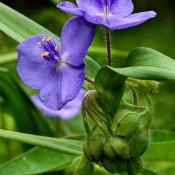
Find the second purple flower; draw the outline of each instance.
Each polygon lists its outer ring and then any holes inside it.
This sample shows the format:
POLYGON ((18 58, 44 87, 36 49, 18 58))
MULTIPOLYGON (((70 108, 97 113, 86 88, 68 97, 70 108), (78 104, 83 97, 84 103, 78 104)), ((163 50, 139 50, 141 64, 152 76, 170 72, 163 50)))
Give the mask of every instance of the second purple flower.
POLYGON ((99 24, 104 26, 109 29, 114 30, 118 30, 136 26, 156 16, 156 13, 153 11, 149 11, 137 13, 132 13, 134 9, 134 6, 131 0, 76 0, 76 5, 70 2, 62 2, 57 5, 58 8, 68 13, 84 17, 88 22, 95 24, 99 24))

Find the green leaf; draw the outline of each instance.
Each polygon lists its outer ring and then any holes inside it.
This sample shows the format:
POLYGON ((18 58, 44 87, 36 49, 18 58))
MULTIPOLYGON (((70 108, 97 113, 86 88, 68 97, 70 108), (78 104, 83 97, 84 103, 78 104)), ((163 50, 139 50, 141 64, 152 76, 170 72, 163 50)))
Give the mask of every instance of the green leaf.
POLYGON ((17 59, 17 55, 16 52, 11 53, 5 54, 0 55, 0 64, 9 63, 7 62, 15 61, 17 59))
POLYGON ((175 132, 163 130, 150 130, 150 134, 151 142, 155 143, 158 142, 174 141, 175 141, 175 132))
POLYGON ((36 23, 28 18, 19 13, 11 8, 0 2, 0 30, 2 31, 12 38, 18 42, 21 42, 27 38, 36 34, 42 33, 46 33, 54 35, 54 34, 40 25, 36 23))
POLYGON ((161 142, 151 143, 148 148, 143 157, 145 159, 143 160, 150 161, 175 161, 175 140, 173 141, 169 141, 161 142))
POLYGON ((175 61, 167 56, 159 52, 152 49, 146 48, 137 48, 133 50, 132 50, 128 56, 126 63, 126 67, 122 68, 109 68, 112 70, 122 75, 127 77, 131 77, 136 79, 155 80, 175 80, 175 61))
POLYGON ((110 67, 106 66, 102 68, 101 68, 97 75, 95 79, 95 86, 97 93, 98 97, 97 100, 100 105, 105 112, 107 112, 113 119, 115 112, 116 114, 119 105, 124 92, 125 82, 126 77, 120 75, 115 71, 113 71, 110 67))
POLYGON ((94 79, 97 73, 100 69, 100 65, 97 63, 92 59, 88 56, 87 56, 85 60, 86 68, 86 76, 89 78, 94 79))
POLYGON ((159 174, 147 169, 143 169, 142 173, 140 174, 145 175, 157 175, 159 174))
POLYGON ((175 161, 175 134, 174 132, 164 131, 154 131, 152 130, 150 134, 151 138, 151 142, 148 148, 143 157, 145 161, 168 161, 175 161))
POLYGON ((71 140, 72 139, 57 138, 59 139, 55 138, 47 137, 34 135, 21 133, 17 132, 4 130, 0 129, 0 137, 8 139, 10 139, 33 145, 39 146, 51 149, 52 150, 58 151, 63 153, 79 155, 82 154, 82 143, 81 141, 71 140))
POLYGON ((0 75, 0 86, 1 92, 0 96, 3 98, 4 102, 2 108, 2 109, 6 111, 4 112, 11 113, 14 118, 17 127, 20 132, 22 132, 38 134, 49 136, 53 136, 53 133, 50 127, 50 126, 46 120, 35 107, 31 101, 22 89, 11 75, 10 72, 6 71, 8 72, 1 72, 0 75))
POLYGON ((18 175, 32 175, 46 172, 51 171, 55 170, 53 169, 60 170, 65 167, 68 166, 76 157, 76 155, 65 154, 44 148, 39 147, 35 147, 28 151, 11 160, 0 166, 0 174, 3 175, 11 175, 9 174, 18 175))

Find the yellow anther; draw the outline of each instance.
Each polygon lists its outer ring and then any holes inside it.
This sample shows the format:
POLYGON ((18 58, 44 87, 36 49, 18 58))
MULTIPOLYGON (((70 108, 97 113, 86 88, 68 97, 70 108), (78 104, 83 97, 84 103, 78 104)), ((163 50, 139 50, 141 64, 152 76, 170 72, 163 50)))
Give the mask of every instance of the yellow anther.
POLYGON ((41 58, 45 58, 44 57, 49 55, 49 52, 43 52, 45 53, 41 54, 41 58))
POLYGON ((46 41, 47 39, 48 38, 44 37, 43 36, 42 41, 46 41))
POLYGON ((45 40, 50 41, 51 39, 51 37, 49 37, 45 40))
POLYGON ((57 51, 58 51, 59 47, 57 46, 55 46, 54 50, 57 51))
POLYGON ((42 42, 37 42, 37 45, 40 45, 41 43, 42 42))

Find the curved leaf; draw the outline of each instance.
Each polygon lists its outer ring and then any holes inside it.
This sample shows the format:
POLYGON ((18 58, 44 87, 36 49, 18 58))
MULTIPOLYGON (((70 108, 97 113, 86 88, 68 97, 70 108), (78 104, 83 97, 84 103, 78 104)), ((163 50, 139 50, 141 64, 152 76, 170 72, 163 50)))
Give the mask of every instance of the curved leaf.
POLYGON ((101 68, 97 75, 95 79, 95 86, 98 96, 97 100, 100 105, 105 112, 106 112, 113 118, 115 113, 116 113, 122 97, 124 92, 125 83, 126 77, 120 75, 115 71, 113 71, 110 67, 106 66, 102 68, 101 68))
POLYGON ((137 48, 133 50, 132 50, 128 56, 125 67, 123 68, 114 68, 108 67, 112 70, 122 75, 127 77, 131 77, 136 79, 155 80, 175 80, 175 61, 167 56, 159 52, 152 49, 146 48, 137 48))

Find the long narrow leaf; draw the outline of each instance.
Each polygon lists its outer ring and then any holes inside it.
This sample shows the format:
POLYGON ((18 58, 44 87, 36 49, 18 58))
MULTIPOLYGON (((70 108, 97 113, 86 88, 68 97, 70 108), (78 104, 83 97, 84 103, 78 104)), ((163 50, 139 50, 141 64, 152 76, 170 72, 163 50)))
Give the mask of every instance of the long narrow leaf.
POLYGON ((7 138, 5 139, 10 139, 33 145, 39 146, 52 149, 63 153, 79 155, 82 153, 82 143, 83 142, 74 140, 59 138, 59 139, 47 137, 34 135, 21 133, 17 132, 4 130, 0 129, 0 137, 7 138))
POLYGON ((20 42, 33 35, 41 33, 49 33, 53 35, 53 33, 52 33, 48 30, 21 14, 11 8, 0 2, 0 30, 2 31, 18 42, 20 42))
POLYGON ((65 167, 65 165, 69 165, 76 156, 77 155, 74 155, 66 154, 55 151, 40 147, 35 147, 28 151, 11 160, 0 166, 0 174, 3 175, 11 175, 9 174, 18 175, 32 175, 42 173, 49 171, 51 171, 55 169, 59 170, 65 167))

